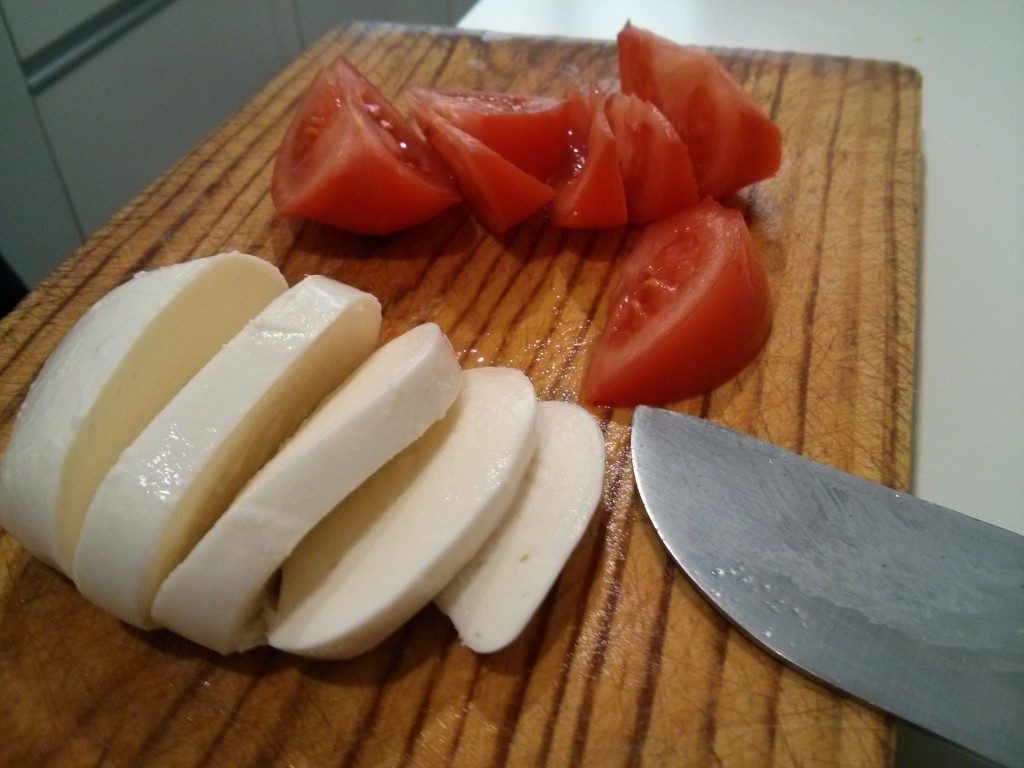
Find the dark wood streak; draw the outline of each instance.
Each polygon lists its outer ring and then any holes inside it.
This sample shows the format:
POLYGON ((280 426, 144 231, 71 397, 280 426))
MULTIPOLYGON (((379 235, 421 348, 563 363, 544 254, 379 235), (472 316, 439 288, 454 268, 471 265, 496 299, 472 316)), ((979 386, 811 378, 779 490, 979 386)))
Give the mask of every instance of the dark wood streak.
MULTIPOLYGON (((454 333, 465 327, 469 326, 468 318, 471 313, 479 309, 478 303, 489 284, 486 277, 479 282, 470 300, 465 301, 464 305, 457 318, 452 322, 450 332, 454 333)), ((458 351, 460 364, 464 364, 469 353, 483 336, 487 326, 486 320, 480 328, 469 337, 463 349, 458 351)), ((472 262, 467 258, 461 262, 457 273, 449 281, 448 290, 457 283, 457 279, 472 262)), ((486 271, 487 276, 493 274, 495 265, 501 261, 502 253, 493 251, 493 256, 486 271)), ((488 249, 483 249, 486 254, 488 249)), ((482 241, 477 245, 483 245, 482 241)), ((474 248, 474 252, 478 249, 474 248)))
POLYGON ((399 631, 398 641, 393 644, 391 651, 391 657, 375 689, 373 698, 358 726, 339 763, 344 768, 353 768, 359 765, 360 753, 364 747, 367 740, 373 733, 374 725, 379 719, 382 703, 390 681, 401 666, 402 651, 406 646, 412 632, 411 623, 406 623, 399 631))
MULTIPOLYGON (((535 278, 533 288, 522 298, 510 324, 514 328, 522 318, 526 309, 534 300, 543 286, 554 264, 554 258, 547 259, 547 266, 543 272, 535 278)), ((515 720, 508 720, 514 708, 516 716, 521 708, 523 698, 527 685, 518 686, 518 694, 512 698, 515 703, 506 709, 506 722, 511 734, 515 720)), ((495 302, 495 307, 500 306, 510 293, 513 285, 524 272, 520 268, 510 279, 495 302)), ((493 764, 500 765, 506 762, 511 744, 510 740, 505 740, 503 748, 495 755, 493 764)), ((474 672, 467 699, 472 699, 480 673, 480 664, 478 659, 474 664, 474 672)), ((451 755, 455 754, 462 736, 464 723, 461 721, 451 748, 451 755)), ((403 758, 404 763, 411 758, 416 728, 414 727, 411 741, 407 743, 403 758)), ((537 249, 536 245, 545 230, 539 228, 534 234, 534 242, 527 250, 533 255, 537 249)), ((541 352, 537 350, 524 370, 528 375, 538 362, 541 352)), ((500 360, 507 347, 507 336, 504 337, 495 357, 500 360)), ((543 636, 541 632, 530 654, 533 659, 539 654, 540 641, 543 636)), ((549 600, 547 610, 544 610, 543 626, 547 627, 552 607, 549 600)), ((422 705, 417 716, 417 723, 421 723, 426 715, 425 709, 422 705)), ((568 235, 565 231, 557 234, 557 243, 564 243, 568 235)), ((579 275, 582 258, 577 258, 573 275, 579 275)), ((475 338, 479 339, 490 327, 490 323, 485 323, 481 331, 475 338)), ((563 306, 571 291, 567 290, 562 297, 559 307, 563 306)), ((453 326, 460 327, 468 308, 453 326)), ((555 308, 552 323, 557 322, 558 308, 555 308)), ((436 669, 431 678, 431 688, 437 678, 436 669)), ((552 249, 556 254, 560 249, 557 244, 552 249)), ((585 326, 581 331, 584 335, 587 330, 585 326)), ((467 307, 475 304, 475 298, 467 307)))
MULTIPOLYGON (((494 767, 507 765, 517 724, 520 719, 525 698, 532 676, 532 672, 541 653, 554 609, 554 601, 550 594, 533 620, 536 625, 536 630, 526 653, 523 665, 502 712, 499 728, 502 738, 496 740, 490 765, 494 767)), ((572 616, 571 637, 577 637, 580 624, 582 620, 582 611, 578 611, 572 616)))
MULTIPOLYGON (((549 687, 553 692, 552 703, 540 737, 536 765, 543 765, 548 762, 553 744, 554 734, 567 686, 579 652, 579 639, 586 609, 586 599, 581 599, 578 603, 572 617, 570 636, 574 640, 567 645, 558 674, 549 687)), ((587 554, 587 567, 584 579, 587 584, 594 584, 599 570, 602 553, 605 551, 612 505, 607 494, 595 522, 596 534, 593 545, 587 554)), ((529 680, 524 683, 524 690, 529 685, 529 680)), ((531 679, 533 674, 531 669, 529 673, 531 679)), ((516 712, 521 711, 521 703, 516 712)), ((607 419, 602 427, 606 428, 607 419)), ((506 754, 509 747, 505 747, 506 754)))
MULTIPOLYGON (((769 109, 769 116, 773 121, 777 121, 783 98, 792 55, 786 54, 779 57, 779 64, 776 69, 777 75, 771 103, 769 109)), ((764 393, 766 366, 757 365, 753 375, 756 392, 753 399, 758 415, 756 430, 765 430, 764 409, 764 393)), ((754 184, 750 189, 748 197, 748 211, 755 216, 758 208, 757 201, 761 188, 761 184, 754 184)), ((769 282, 770 300, 773 304, 777 304, 778 300, 777 290, 769 282)), ((710 408, 710 402, 702 403, 702 409, 710 408)), ((750 380, 750 368, 743 374, 750 380)), ((704 410, 701 417, 706 418, 706 410, 704 410)), ((765 353, 762 351, 759 356, 763 359, 765 353)))
POLYGON ((130 764, 135 765, 147 765, 146 756, 166 733, 179 714, 194 698, 194 692, 202 689, 201 683, 209 674, 212 667, 209 663, 200 663, 190 678, 188 684, 184 685, 175 696, 170 707, 151 728, 135 752, 130 764))
MULTIPOLYGON (((545 278, 550 275, 554 264, 554 258, 548 258, 545 270, 535 280, 533 287, 522 300, 510 323, 510 327, 517 327, 525 315, 528 308, 539 294, 545 283, 545 278)), ((550 334, 543 334, 539 345, 535 347, 532 355, 524 370, 528 375, 534 370, 539 361, 543 349, 550 344, 550 334)), ((557 318, 568 297, 567 294, 552 310, 549 324, 545 330, 549 331, 553 329, 557 323, 557 318)), ((495 355, 496 359, 502 359, 508 350, 509 336, 504 334, 495 355)), ((564 243, 567 238, 567 233, 562 232, 557 235, 558 243, 564 243)), ((539 228, 535 244, 540 240, 543 230, 539 228)), ((533 259, 537 258, 534 252, 536 248, 530 248, 533 259)), ((522 274, 524 270, 520 269, 517 276, 522 274)), ((558 248, 552 249, 557 253, 558 248)), ((511 284, 505 289, 511 288, 511 284)))
MULTIPOLYGON (((628 463, 627 450, 619 460, 611 499, 607 495, 602 501, 603 514, 599 516, 600 522, 598 530, 602 532, 590 553, 586 583, 592 583, 598 572, 602 554, 606 550, 608 520, 620 491, 624 464, 628 463)), ((538 764, 545 764, 550 753, 554 732, 569 676, 575 662, 578 643, 574 642, 568 649, 568 655, 562 665, 562 673, 555 688, 555 700, 545 727, 538 764)), ((514 724, 520 715, 524 698, 529 682, 528 676, 516 689, 516 695, 511 698, 505 712, 504 722, 508 733, 514 732, 514 724)), ((559 311, 572 292, 571 287, 577 280, 588 254, 585 250, 577 259, 564 295, 555 312, 555 323, 559 311)), ((587 323, 580 327, 577 337, 578 342, 585 338, 597 308, 608 289, 610 281, 605 280, 603 290, 597 293, 589 311, 587 323)), ((511 743, 509 739, 498 745, 494 758, 494 765, 504 765, 507 761, 511 743)), ((573 621, 571 636, 578 640, 583 621, 585 602, 581 601, 573 621)), ((578 350, 579 344, 574 344, 568 357, 561 365, 556 376, 558 382, 571 367, 578 350)), ((532 661, 538 658, 545 631, 540 631, 529 655, 531 662, 526 669, 533 669, 532 661)), ((542 609, 542 629, 546 631, 554 605, 549 599, 542 609)), ((523 308, 529 305, 544 281, 539 278, 534 289, 523 303, 523 308)), ((539 361, 540 353, 538 349, 525 370, 531 371, 539 361)), ((617 584, 620 580, 618 573, 612 582, 617 584)), ((595 241, 596 235, 590 238, 591 247, 595 241)), ((553 262, 544 274, 549 274, 553 262)))
POLYGON ((327 49, 328 64, 339 52, 349 59, 358 59, 358 68, 373 81, 378 82, 385 78, 378 77, 377 69, 383 61, 401 61, 403 51, 412 43, 413 37, 404 38, 387 34, 374 35, 371 27, 370 34, 363 36, 349 37, 345 35, 331 37, 332 41, 337 44, 338 51, 331 45, 327 49), (360 53, 362 49, 369 53, 360 53))
MULTIPOLYGON (((659 587, 660 590, 651 633, 646 651, 643 682, 637 696, 637 711, 629 744, 629 750, 626 761, 627 766, 641 766, 643 761, 643 751, 651 721, 653 706, 661 671, 661 661, 671 601, 672 586, 681 573, 679 567, 663 547, 661 554, 663 559, 662 576, 659 587)), ((634 507, 642 508, 638 494, 635 493, 634 507)))
POLYGON ((623 502, 624 489, 628 487, 631 494, 633 486, 629 451, 623 449, 613 469, 610 505, 613 509, 622 508, 622 531, 616 538, 614 550, 605 549, 612 558, 612 571, 607 587, 606 595, 598 617, 597 647, 591 657, 584 683, 584 689, 573 737, 571 759, 571 764, 580 764, 584 757, 597 686, 606 658, 605 652, 611 635, 615 614, 622 592, 622 576, 631 539, 634 522, 631 506, 623 502))
MULTIPOLYGON (((443 59, 435 69, 431 80, 436 82, 437 75, 452 58, 455 46, 455 38, 437 37, 431 43, 429 41, 411 66, 407 66, 408 58, 404 51, 394 56, 401 61, 401 68, 405 75, 400 79, 396 80, 388 95, 396 102, 396 106, 401 111, 402 105, 399 99, 403 90, 410 84, 420 84, 414 81, 418 69, 427 58, 443 43, 445 44, 443 59)), ((419 43, 421 39, 410 40, 403 42, 400 38, 396 40, 396 47, 400 46, 404 49, 414 48, 413 42, 419 43)))
MULTIPOLYGON (((475 655, 471 661, 473 668, 473 673, 467 689, 461 715, 456 724, 446 758, 446 764, 451 764, 460 747, 465 729, 466 721, 469 710, 469 703, 473 700, 481 677, 482 661, 479 655, 475 655)), ((403 757, 403 762, 408 763, 411 756, 411 750, 407 748, 406 753, 403 757)), ((500 764, 492 758, 490 765, 494 766, 500 764)), ((507 744, 511 739, 507 738, 502 740, 507 744)), ((446 650, 446 659, 449 654, 446 650)), ((450 642, 449 650, 452 644, 450 642)))
MULTIPOLYGON (((602 287, 596 294, 587 311, 585 321, 580 326, 576 335, 575 342, 558 368, 554 370, 549 382, 543 393, 547 398, 560 389, 565 377, 574 367, 583 345, 594 323, 598 310, 607 299, 615 284, 613 277, 615 273, 614 265, 609 261, 605 275, 601 281, 602 287)), ((590 246, 582 252, 577 261, 566 287, 565 295, 555 310, 560 313, 583 272, 600 235, 595 233, 590 240, 590 246)), ((622 228, 619 232, 619 249, 628 238, 629 232, 628 228, 622 228)), ((536 362, 537 355, 531 363, 536 362)))
POLYGON ((431 664, 430 675, 419 702, 419 705, 407 732, 400 761, 403 766, 412 765, 415 746, 423 724, 427 719, 433 693, 441 676, 441 672, 449 659, 453 643, 449 642, 446 646, 445 652, 440 659, 434 659, 431 664))
MULTIPOLYGON (((442 281, 443 287, 438 293, 446 294, 457 281, 459 274, 469 266, 485 241, 479 238, 474 240, 468 248, 461 249, 458 260, 453 267, 450 259, 436 258, 449 250, 462 234, 473 227, 473 223, 467 216, 454 222, 450 231, 443 232, 429 256, 419 260, 422 265, 417 277, 406 281, 408 286, 398 289, 394 288, 386 295, 378 295, 385 311, 385 320, 390 314, 403 312, 406 303, 414 300, 420 292, 421 287, 434 272, 447 273, 447 277, 442 281)), ((354 274, 342 274, 337 277, 356 285, 361 282, 361 277, 354 274)), ((342 262, 341 267, 363 267, 360 261, 353 263, 342 262)), ((310 227, 320 229, 324 226, 310 223, 310 227)), ((409 268, 403 264, 402 269, 409 268)))
MULTIPOLYGON (((309 679, 305 676, 299 677, 288 694, 286 702, 278 710, 273 727, 261 734, 263 743, 257 754, 257 759, 253 760, 253 765, 264 765, 275 764, 282 756, 282 746, 286 741, 286 737, 290 728, 294 726, 294 721, 299 708, 299 703, 306 694, 309 679)), ((274 651, 271 660, 268 664, 267 669, 282 663, 285 654, 274 651)), ((299 664, 304 667, 317 663, 304 658, 299 664)))
MULTIPOLYGON (((615 273, 613 264, 609 262, 608 269, 605 277, 602 281, 603 289, 596 294, 595 299, 587 313, 586 323, 581 326, 569 353, 552 377, 548 390, 556 390, 560 388, 566 375, 574 368, 583 345, 595 318, 598 307, 603 303, 614 287, 615 282, 612 277, 615 273)), ((587 254, 585 253, 577 262, 576 267, 569 280, 566 287, 565 297, 559 306, 559 313, 564 306, 583 271, 587 254)), ((628 230, 621 229, 618 250, 628 237, 628 230)), ((591 244, 596 243, 596 235, 591 244)))
POLYGON ((228 733, 235 725, 235 717, 241 710, 251 695, 256 689, 262 677, 273 665, 276 652, 264 651, 266 657, 256 673, 250 675, 241 693, 236 699, 232 708, 232 714, 222 722, 214 737, 207 746, 197 764, 203 766, 211 764, 215 758, 218 748, 228 733))
MULTIPOLYGON (((555 606, 550 594, 534 618, 538 625, 534 640, 530 645, 523 671, 503 712, 501 732, 509 737, 497 741, 491 764, 497 766, 507 763, 512 744, 512 736, 515 732, 535 664, 540 655, 555 606)), ((567 658, 563 662, 558 683, 555 687, 555 698, 544 733, 538 764, 546 763, 551 747, 554 730, 570 672, 573 667, 585 610, 586 601, 580 601, 572 617, 569 635, 577 641, 570 645, 567 658)), ((587 570, 583 583, 593 583, 598 572, 602 553, 605 549, 606 533, 612 502, 606 497, 601 500, 601 511, 592 523, 601 532, 587 558, 587 570)), ((587 257, 585 250, 576 261, 576 266, 566 291, 566 301, 587 257)), ((562 365, 556 377, 559 381, 572 364, 579 345, 574 345, 569 357, 562 365)), ((534 368, 539 358, 539 352, 533 356, 527 368, 528 372, 534 368)), ((600 292, 596 297, 589 316, 592 322, 594 309, 604 294, 600 292)), ((580 328, 577 339, 585 338, 590 322, 580 328)))
MULTIPOLYGON (((24 614, 17 612, 13 612, 16 618, 16 625, 9 631, 27 639, 21 653, 26 657, 36 679, 44 680, 48 654, 29 627, 24 614)), ((74 749, 74 741, 62 715, 59 701, 52 685, 45 685, 43 689, 45 693, 46 710, 51 723, 57 724, 60 733, 53 736, 59 737, 59 743, 53 744, 51 748, 54 753, 63 748, 74 749)), ((28 556, 23 559, 22 566, 15 575, 11 568, 11 557, 4 558, 4 567, 8 575, 11 595, 4 603, 21 604, 27 601, 24 578, 26 570, 45 568, 28 556)), ((5 700, 3 706, 20 705, 17 701, 12 702, 8 690, 0 689, 5 700)), ((7 655, 8 651, 0 649, 0 659, 7 655)), ((1 527, 0 536, 10 536, 1 527)), ((5 746, 0 740, 0 747, 5 746)))
POLYGON ((715 619, 719 624, 719 630, 715 635, 715 643, 709 665, 717 673, 712 676, 713 684, 701 724, 700 731, 708 752, 714 755, 714 747, 717 730, 717 721, 716 712, 721 698, 722 684, 731 630, 724 620, 716 614, 715 619))
POLYGON ((746 89, 750 90, 752 74, 756 77, 755 61, 752 57, 743 55, 739 56, 726 53, 718 53, 719 60, 734 78, 746 89))
MULTIPOLYGON (((541 755, 545 757, 549 754, 558 712, 569 673, 573 665, 571 658, 562 665, 563 673, 560 677, 560 684, 556 690, 556 704, 552 708, 545 734, 541 755)), ((508 734, 514 733, 514 726, 519 717, 529 681, 528 670, 504 711, 503 723, 508 734)), ((526 669, 531 671, 539 655, 555 603, 549 598, 541 608, 540 629, 529 651, 526 669)), ((592 583, 598 570, 605 537, 601 536, 598 544, 591 550, 585 582, 592 583)), ((507 762, 511 744, 511 737, 498 743, 494 757, 494 765, 503 765, 507 762)), ((582 625, 585 602, 581 601, 573 617, 570 636, 578 640, 582 625)), ((578 259, 558 311, 568 299, 586 256, 586 251, 578 259)), ((575 344, 568 360, 562 365, 557 378, 561 379, 576 353, 575 344)), ((536 351, 527 367, 527 373, 539 362, 540 352, 536 351)), ((523 305, 528 304, 544 281, 538 280, 535 290, 523 305)), ((602 532, 606 529, 607 517, 610 513, 606 511, 601 517, 605 519, 600 528, 602 532)), ((580 328, 578 338, 585 337, 589 324, 580 328)), ((602 509, 607 510, 610 504, 609 499, 602 499, 602 509)), ((571 647, 570 657, 574 657, 576 642, 571 647)), ((599 293, 595 305, 601 299, 599 293)), ((551 266, 544 273, 549 274, 551 266)))
MULTIPOLYGON (((479 310, 482 295, 493 283, 495 268, 504 261, 506 254, 502 248, 493 249, 493 257, 486 271, 486 275, 478 282, 476 290, 471 299, 465 303, 463 310, 453 324, 453 329, 459 329, 465 324, 468 316, 473 312, 479 310)), ((469 342, 466 349, 461 352, 460 361, 464 362, 465 356, 469 349, 475 348, 476 344, 486 333, 491 326, 497 308, 501 306, 522 273, 522 268, 512 272, 496 297, 487 318, 469 342)), ((532 244, 528 250, 532 253, 544 230, 539 227, 535 227, 532 233, 532 244)), ((521 225, 509 235, 522 233, 530 223, 521 225)))
MULTIPOLYGON (((798 388, 797 433, 793 451, 803 453, 805 449, 808 408, 808 395, 815 336, 813 330, 817 309, 818 293, 822 260, 825 256, 823 242, 829 214, 830 195, 834 176, 833 167, 839 132, 842 122, 846 88, 840 88, 838 100, 834 112, 834 120, 828 142, 823 171, 825 180, 818 218, 810 285, 803 304, 804 336, 801 365, 799 370, 798 388)), ((845 83, 849 67, 849 60, 842 60, 843 79, 845 83)))
POLYGON ((781 105, 783 102, 783 96, 792 59, 792 55, 787 53, 779 56, 779 64, 777 68, 777 82, 773 94, 771 103, 768 109, 769 116, 772 120, 777 122, 781 105))
POLYGON ((909 479, 899 455, 903 425, 902 414, 903 394, 900 389, 901 373, 899 369, 902 363, 897 348, 902 319, 903 304, 900 300, 900 282, 904 277, 899 265, 897 236, 895 178, 900 134, 902 130, 901 72, 894 70, 890 73, 892 95, 890 129, 886 157, 886 171, 884 175, 884 201, 882 209, 884 218, 886 275, 888 280, 889 305, 888 309, 890 320, 885 339, 884 372, 891 427, 884 435, 881 462, 883 476, 879 480, 888 487, 905 489, 909 479))
MULTIPOLYGON (((459 43, 460 39, 456 37, 442 37, 436 39, 434 43, 427 48, 420 60, 421 62, 426 59, 427 55, 441 42, 445 43, 443 55, 438 63, 434 68, 429 82, 436 86, 442 74, 448 67, 453 59, 459 43)), ((416 68, 410 68, 406 76, 401 82, 403 88, 413 85, 422 85, 422 83, 413 81, 414 73, 416 68)))

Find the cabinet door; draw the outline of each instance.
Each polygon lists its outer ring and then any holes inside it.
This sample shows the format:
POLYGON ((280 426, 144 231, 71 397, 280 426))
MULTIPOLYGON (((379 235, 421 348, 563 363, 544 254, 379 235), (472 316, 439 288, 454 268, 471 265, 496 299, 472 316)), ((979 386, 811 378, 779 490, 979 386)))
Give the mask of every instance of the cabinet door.
POLYGON ((84 232, 92 232, 230 115, 299 52, 294 25, 281 25, 281 15, 272 2, 245 0, 179 0, 165 6, 37 94, 36 105, 84 232))
POLYGON ((0 0, 0 6, 19 57, 24 60, 40 52, 43 48, 75 30, 90 20, 114 11, 117 0, 44 0, 0 0))
POLYGON ((32 104, 8 30, 0 15, 0 253, 25 284, 32 288, 82 241, 70 202, 63 189, 58 171, 49 152, 44 132, 32 104))
POLYGON ((455 25, 467 14, 471 7, 475 4, 476 0, 448 0, 449 4, 449 12, 451 16, 451 24, 455 25))

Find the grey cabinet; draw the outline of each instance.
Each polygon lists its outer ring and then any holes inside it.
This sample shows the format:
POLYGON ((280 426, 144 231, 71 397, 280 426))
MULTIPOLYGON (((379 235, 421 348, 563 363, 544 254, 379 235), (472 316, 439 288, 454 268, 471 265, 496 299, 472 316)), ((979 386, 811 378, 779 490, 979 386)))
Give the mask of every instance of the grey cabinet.
POLYGON ((0 253, 27 284, 34 285, 51 270, 54 265, 80 242, 81 235, 70 200, 67 196, 31 97, 22 78, 18 57, 8 34, 0 35, 0 253))
POLYGON ((34 286, 116 211, 230 115, 307 45, 335 25, 355 18, 452 25, 467 11, 473 0, 78 0, 0 0, 0 252, 29 286, 34 286))

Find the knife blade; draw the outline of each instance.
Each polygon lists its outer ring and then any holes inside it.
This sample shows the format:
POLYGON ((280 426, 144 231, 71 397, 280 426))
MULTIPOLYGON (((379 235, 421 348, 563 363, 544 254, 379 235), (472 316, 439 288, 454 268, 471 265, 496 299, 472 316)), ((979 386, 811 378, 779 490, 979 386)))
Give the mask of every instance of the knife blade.
POLYGON ((658 534, 689 579, 740 631, 783 662, 826 685, 999 763, 1024 767, 1024 537, 929 502, 817 463, 771 444, 696 417, 642 405, 634 410, 631 441, 632 459, 639 494, 658 534))

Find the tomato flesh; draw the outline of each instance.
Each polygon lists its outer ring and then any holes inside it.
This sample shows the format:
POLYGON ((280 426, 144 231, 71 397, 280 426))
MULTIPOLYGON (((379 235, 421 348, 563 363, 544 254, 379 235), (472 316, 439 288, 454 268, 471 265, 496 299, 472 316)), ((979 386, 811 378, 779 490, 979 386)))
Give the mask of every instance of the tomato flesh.
POLYGON ((365 234, 385 234, 423 223, 460 200, 458 190, 433 152, 383 95, 341 55, 320 71, 304 96, 286 132, 276 158, 271 187, 272 200, 279 215, 306 217, 346 231, 365 234))
POLYGON ((674 126, 689 150, 700 194, 721 198, 750 184, 774 176, 781 163, 781 131, 712 55, 704 51, 679 45, 646 30, 627 24, 617 37, 622 90, 654 103, 674 126))
POLYGON ((631 94, 615 93, 607 100, 606 111, 611 130, 615 138, 625 190, 629 220, 635 223, 647 223, 698 202, 699 196, 688 150, 675 129, 663 114, 651 103, 631 94))
POLYGON ((482 142, 458 128, 439 115, 432 114, 425 117, 420 124, 428 142, 443 160, 453 175, 467 204, 475 216, 492 232, 499 233, 506 231, 542 209, 555 196, 555 190, 514 165, 482 142))
POLYGON ((607 322, 592 351, 582 396, 585 403, 610 406, 659 405, 701 394, 729 380, 751 362, 766 341, 771 325, 771 305, 767 280, 742 214, 708 199, 648 226, 623 263, 607 322))
POLYGON ((541 181, 547 182, 565 160, 572 117, 572 107, 566 100, 534 95, 479 91, 435 89, 412 87, 405 94, 418 120, 429 119, 428 113, 438 114, 462 131, 472 136, 513 164, 541 181))
POLYGON ((555 185, 556 194, 549 208, 550 221, 554 225, 567 228, 604 228, 622 226, 628 222, 626 193, 618 158, 618 148, 604 109, 605 97, 597 92, 586 94, 576 91, 571 94, 569 101, 574 110, 573 129, 570 136, 570 161, 560 173, 555 185))

